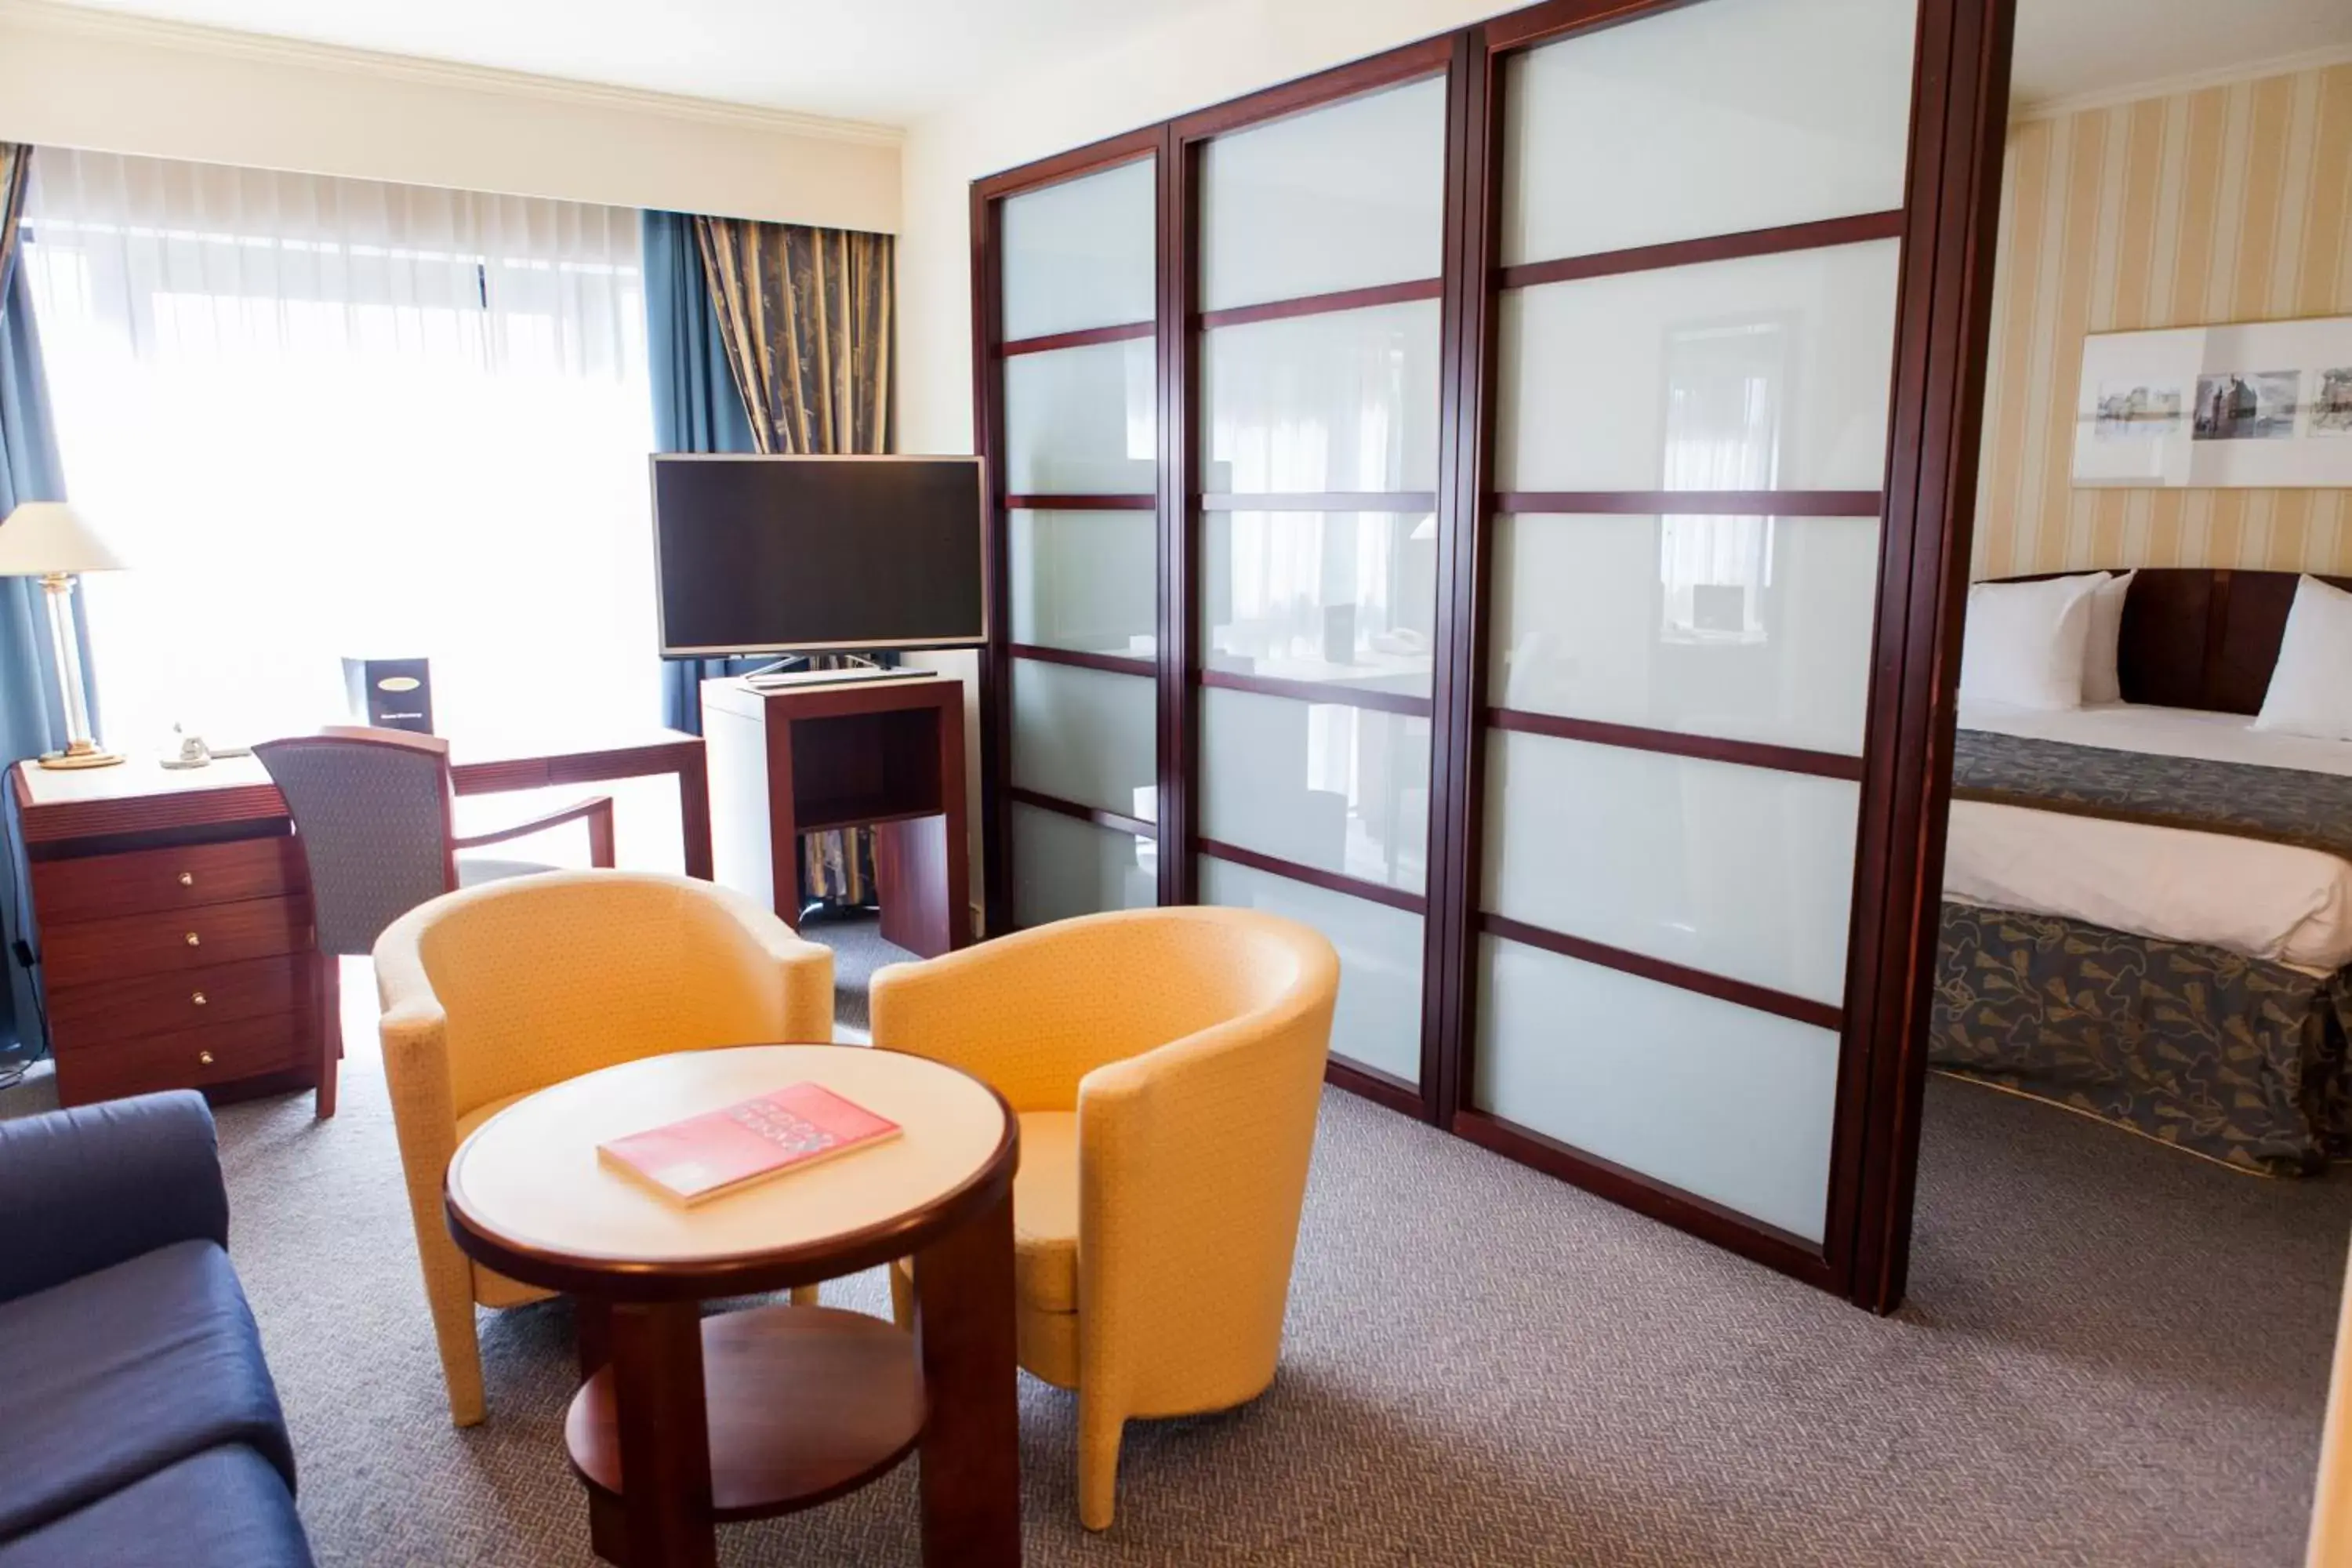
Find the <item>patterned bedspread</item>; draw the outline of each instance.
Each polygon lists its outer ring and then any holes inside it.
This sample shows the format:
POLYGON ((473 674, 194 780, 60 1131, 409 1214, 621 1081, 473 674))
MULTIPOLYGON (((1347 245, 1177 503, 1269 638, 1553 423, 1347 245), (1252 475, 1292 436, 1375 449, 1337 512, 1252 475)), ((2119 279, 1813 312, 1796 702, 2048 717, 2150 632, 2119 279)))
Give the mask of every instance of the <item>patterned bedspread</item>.
MULTIPOLYGON (((2070 1108, 2247 1170, 2271 1174, 2311 1173, 2352 1154, 2352 1085, 2347 1085, 2347 1037, 2352 1037, 2352 967, 2323 977, 2210 947, 2141 937, 2056 917, 1946 903, 1929 1053, 1933 1065, 2070 1108)), ((2352 777, 1960 731, 1955 747, 1954 797, 2263 839, 2352 858, 2352 777)))
POLYGON ((2322 851, 2352 859, 2352 776, 2140 752, 1964 730, 1956 736, 1953 795, 1957 798, 2263 839, 2322 851))
POLYGON ((2274 1175, 2314 1173, 2352 1152, 2352 1109, 2345 1078, 2347 1027, 2352 1027, 2352 968, 2321 977, 2216 948, 2137 936, 2055 917, 1946 903, 1929 1044, 1932 1065, 2067 1107, 2246 1170, 2274 1175))

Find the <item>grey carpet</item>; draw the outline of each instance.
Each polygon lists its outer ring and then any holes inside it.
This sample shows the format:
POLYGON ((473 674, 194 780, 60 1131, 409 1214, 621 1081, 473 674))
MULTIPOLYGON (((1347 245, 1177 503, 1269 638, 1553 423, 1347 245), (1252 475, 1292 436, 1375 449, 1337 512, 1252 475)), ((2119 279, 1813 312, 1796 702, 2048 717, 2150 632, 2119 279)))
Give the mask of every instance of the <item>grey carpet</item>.
MULTIPOLYGON (((2300 1559, 2352 1194, 2352 1181, 2266 1182, 2229 1173, 2053 1110, 1937 1079, 1929 1093, 1911 1306, 1882 1321, 1341 1092, 1326 1096, 1280 1376, 1269 1394, 1239 1413, 1130 1427, 1117 1529, 1090 1538, 1075 1523, 1070 1397, 1024 1379, 1022 1419, 1029 1563, 2288 1564, 2300 1559)), ((568 1314, 560 1304, 483 1317, 491 1419, 466 1433, 447 1426, 378 1066, 365 1028, 354 1026, 341 1116, 317 1124, 304 1097, 223 1108, 220 1118, 240 1267, 294 1427, 304 1514, 322 1563, 587 1565, 583 1506, 561 1450, 561 1413, 572 1384, 568 1314)), ((794 1518, 722 1530, 726 1563, 909 1564, 919 1560, 911 1466, 862 1493, 794 1518)), ((878 1275, 827 1285, 829 1301, 882 1311, 878 1275)))
POLYGON ((913 961, 917 955, 881 938, 878 917, 867 915, 818 917, 803 923, 801 935, 831 947, 835 952, 835 1024, 860 1034, 868 1027, 867 994, 872 972, 887 964, 913 961))

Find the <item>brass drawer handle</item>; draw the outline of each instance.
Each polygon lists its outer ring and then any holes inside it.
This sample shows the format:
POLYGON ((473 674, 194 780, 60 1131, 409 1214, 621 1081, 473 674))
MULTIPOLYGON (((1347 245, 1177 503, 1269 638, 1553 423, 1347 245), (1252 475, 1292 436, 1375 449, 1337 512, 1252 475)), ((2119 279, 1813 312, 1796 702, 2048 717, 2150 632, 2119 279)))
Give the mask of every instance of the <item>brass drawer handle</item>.
POLYGON ((198 1060, 200 1065, 208 1067, 214 1063, 214 1054, 208 1050, 199 1051, 198 1060))
POLYGON ((196 931, 191 931, 186 933, 184 939, 186 946, 193 947, 200 946, 200 936, 196 931))
POLYGON ((192 872, 184 870, 178 874, 177 879, 179 885, 184 888, 193 887, 195 879, 192 872))
POLYGON ((207 1001, 205 994, 203 991, 199 990, 192 993, 192 1004, 197 1006, 205 1006, 207 1001))

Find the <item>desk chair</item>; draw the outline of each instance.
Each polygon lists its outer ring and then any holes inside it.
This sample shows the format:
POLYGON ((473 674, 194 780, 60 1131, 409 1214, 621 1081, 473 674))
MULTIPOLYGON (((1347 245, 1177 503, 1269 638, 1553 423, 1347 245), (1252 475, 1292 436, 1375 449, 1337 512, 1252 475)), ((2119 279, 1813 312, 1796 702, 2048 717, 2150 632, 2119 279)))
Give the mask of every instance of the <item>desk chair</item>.
MULTIPOLYGON (((1265 1391, 1276 1367, 1339 975, 1332 944, 1311 928, 1254 910, 1184 907, 1139 910, 1068 920, 998 938, 925 963, 885 967, 870 982, 872 1043, 955 1065, 995 1086, 1019 1116, 1021 1162, 1013 1189, 1018 1361, 1035 1377, 1077 1393, 1079 1514, 1087 1530, 1109 1528, 1124 1422, 1226 1409, 1265 1391)), ((912 1326, 911 1277, 904 1260, 890 1268, 895 1317, 912 1326)))
POLYGON ((593 866, 609 868, 614 864, 612 801, 601 795, 490 832, 459 837, 454 827, 454 790, 446 740, 403 731, 338 725, 314 735, 264 742, 252 748, 286 802, 308 868, 315 947, 324 958, 317 991, 321 1046, 317 1114, 333 1115, 341 1045, 335 958, 370 953, 385 928, 408 910, 457 887, 554 868, 532 862, 460 857, 457 852, 522 837, 577 820, 586 823, 593 866))

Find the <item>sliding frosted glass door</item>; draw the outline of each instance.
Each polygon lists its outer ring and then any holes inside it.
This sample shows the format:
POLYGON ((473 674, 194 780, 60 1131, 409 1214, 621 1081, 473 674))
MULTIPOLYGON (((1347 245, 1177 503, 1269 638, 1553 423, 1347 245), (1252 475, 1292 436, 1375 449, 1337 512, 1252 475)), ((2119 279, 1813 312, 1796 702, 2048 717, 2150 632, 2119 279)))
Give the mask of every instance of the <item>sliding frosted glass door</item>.
POLYGON ((1949 752, 2014 0, 1550 0, 977 181, 973 205, 982 426, 998 510, 985 754, 992 930, 1120 905, 1206 903, 1276 910, 1328 935, 1341 957, 1332 1082, 1879 1310, 1902 1299, 1931 990, 1949 752))
POLYGON ((1366 1085, 1418 1104, 1422 1080, 1435 595, 1447 83, 1443 74, 1410 79, 1202 139, 1192 152, 1199 232, 1192 376, 1198 391, 1190 519, 1195 542, 1198 896, 1204 901, 1272 909, 1321 929, 1340 951, 1343 980, 1332 1053, 1366 1085))
POLYGON ((1157 385, 1158 159, 1147 149, 1105 166, 1004 196, 994 204, 1001 470, 997 611, 1002 801, 997 853, 1009 857, 1009 908, 991 910, 993 930, 1157 902, 1159 531, 1156 524, 1160 411, 1157 385))
POLYGON ((1913 0, 1708 0, 1515 52, 1503 59, 1492 418, 1482 843, 1472 874, 1475 1034, 1464 1100, 1486 1131, 1541 1145, 1608 1182, 1664 1198, 1673 1215, 1715 1215, 1796 1255, 1822 1253, 1828 1231, 1881 551, 1916 20, 1913 0))

